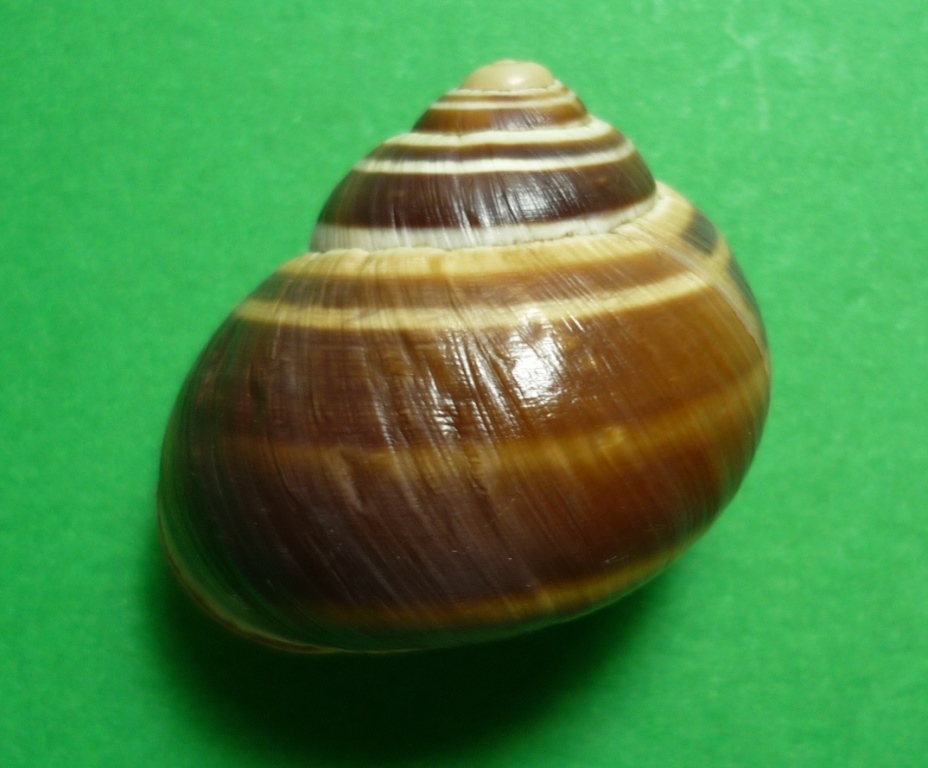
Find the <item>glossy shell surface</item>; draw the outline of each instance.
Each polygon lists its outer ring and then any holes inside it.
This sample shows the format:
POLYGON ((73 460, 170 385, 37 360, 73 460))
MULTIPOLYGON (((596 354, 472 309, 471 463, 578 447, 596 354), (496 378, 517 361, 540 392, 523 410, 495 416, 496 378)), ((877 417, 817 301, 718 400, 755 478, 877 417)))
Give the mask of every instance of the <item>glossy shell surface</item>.
POLYGON ((656 574, 705 531, 738 488, 758 445, 769 399, 770 371, 766 340, 756 304, 724 238, 704 215, 668 186, 656 182, 628 138, 588 114, 575 95, 536 65, 503 62, 483 69, 431 106, 412 132, 388 141, 357 164, 329 198, 313 236, 313 251, 282 266, 234 311, 207 345, 182 388, 165 437, 159 491, 160 524, 167 557, 187 590, 211 615, 243 634, 282 648, 381 651, 452 645, 510 635, 576 616, 607 603, 656 574))

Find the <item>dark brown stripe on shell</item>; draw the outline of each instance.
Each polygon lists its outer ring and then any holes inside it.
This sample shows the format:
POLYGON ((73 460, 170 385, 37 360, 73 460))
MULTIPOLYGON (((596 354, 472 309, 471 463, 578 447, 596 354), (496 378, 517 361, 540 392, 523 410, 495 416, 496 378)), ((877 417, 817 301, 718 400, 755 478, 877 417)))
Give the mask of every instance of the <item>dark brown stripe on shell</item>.
MULTIPOLYGON (((699 210, 694 207, 692 219, 680 236, 683 241, 692 246, 702 253, 707 255, 712 253, 721 237, 720 233, 713 223, 699 210)), ((760 335, 759 341, 766 347, 767 340, 758 303, 749 284, 736 260, 731 257, 727 269, 727 274, 740 293, 743 299, 757 319, 757 329, 760 335)))
POLYGON ((694 208, 692 220, 681 235, 682 239, 706 255, 712 253, 719 238, 719 232, 713 223, 698 209, 694 208))
POLYGON ((655 182, 639 153, 635 153, 622 161, 573 169, 532 172, 494 172, 467 174, 383 174, 352 171, 336 188, 319 217, 320 223, 365 227, 419 228, 428 227, 480 228, 557 221, 622 210, 646 200, 655 192, 655 182))
POLYGON ((524 130, 534 128, 554 127, 579 120, 587 116, 587 112, 579 101, 535 107, 515 106, 510 109, 503 108, 485 109, 429 109, 414 126, 414 130, 421 132, 456 133, 461 134, 491 130, 524 130))
POLYGON ((757 319, 757 325, 760 336, 760 340, 766 348, 768 344, 765 328, 763 324, 759 305, 753 292, 739 264, 733 258, 729 264, 727 269, 727 273, 729 277, 737 287, 743 298, 750 308, 757 319))

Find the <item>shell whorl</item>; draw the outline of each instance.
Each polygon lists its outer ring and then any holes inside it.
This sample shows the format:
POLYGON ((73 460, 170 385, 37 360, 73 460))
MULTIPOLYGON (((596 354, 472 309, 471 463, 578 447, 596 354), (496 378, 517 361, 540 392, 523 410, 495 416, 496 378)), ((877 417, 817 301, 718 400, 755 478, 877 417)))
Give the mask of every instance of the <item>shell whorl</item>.
POLYGON ((665 567, 704 532, 737 490, 758 445, 770 398, 770 359, 758 307, 724 237, 691 202, 653 178, 625 137, 586 114, 576 97, 538 66, 505 61, 478 71, 428 110, 413 132, 383 145, 354 168, 326 205, 310 252, 283 265, 242 302, 215 333, 183 385, 165 436, 159 491, 160 533, 169 562, 196 602, 236 631, 271 645, 298 649, 397 650, 443 646, 508 636, 585 613, 633 589, 665 567))
POLYGON ((450 249, 546 240, 571 235, 604 233, 648 209, 654 202, 655 180, 631 141, 610 125, 590 115, 576 95, 538 65, 506 61, 482 68, 430 106, 411 131, 387 141, 357 163, 328 199, 313 234, 311 246, 316 252, 345 247, 378 250, 394 247, 430 247, 450 249))

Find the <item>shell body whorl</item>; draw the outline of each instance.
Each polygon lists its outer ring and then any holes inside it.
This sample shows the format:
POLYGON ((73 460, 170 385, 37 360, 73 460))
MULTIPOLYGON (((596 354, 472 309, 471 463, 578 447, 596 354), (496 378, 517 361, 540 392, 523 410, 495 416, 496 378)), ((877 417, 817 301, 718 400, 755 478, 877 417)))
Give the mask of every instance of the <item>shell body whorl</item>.
POLYGON ((538 69, 479 72, 430 108, 412 133, 387 142, 358 164, 328 199, 313 237, 314 251, 285 264, 237 308, 205 348, 180 393, 165 439, 159 495, 161 532, 169 560, 184 585, 204 608, 232 628, 270 644, 300 649, 395 650, 448 645, 509 635, 586 612, 628 591, 659 571, 701 534, 736 491, 758 445, 769 399, 769 356, 757 306, 725 241, 710 222, 680 195, 654 179, 628 139, 586 113, 576 96, 538 69))

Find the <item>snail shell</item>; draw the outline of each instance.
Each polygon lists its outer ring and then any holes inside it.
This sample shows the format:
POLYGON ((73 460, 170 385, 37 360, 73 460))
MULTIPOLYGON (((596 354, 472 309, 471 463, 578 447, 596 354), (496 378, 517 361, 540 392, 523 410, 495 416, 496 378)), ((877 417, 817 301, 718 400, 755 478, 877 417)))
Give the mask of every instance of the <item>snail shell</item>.
POLYGON ((671 188, 656 182, 630 140, 586 111, 577 97, 539 65, 509 61, 483 67, 429 108, 411 132, 387 141, 355 166, 325 204, 312 238, 312 252, 286 263, 240 305, 214 335, 184 384, 166 431, 159 484, 159 519, 164 550, 179 579, 199 604, 227 626, 265 643, 293 649, 375 651, 437 647, 506 636, 576 616, 614 600, 659 572, 705 531, 738 488, 758 444, 769 401, 769 358, 758 307, 725 241, 708 219, 671 188))

